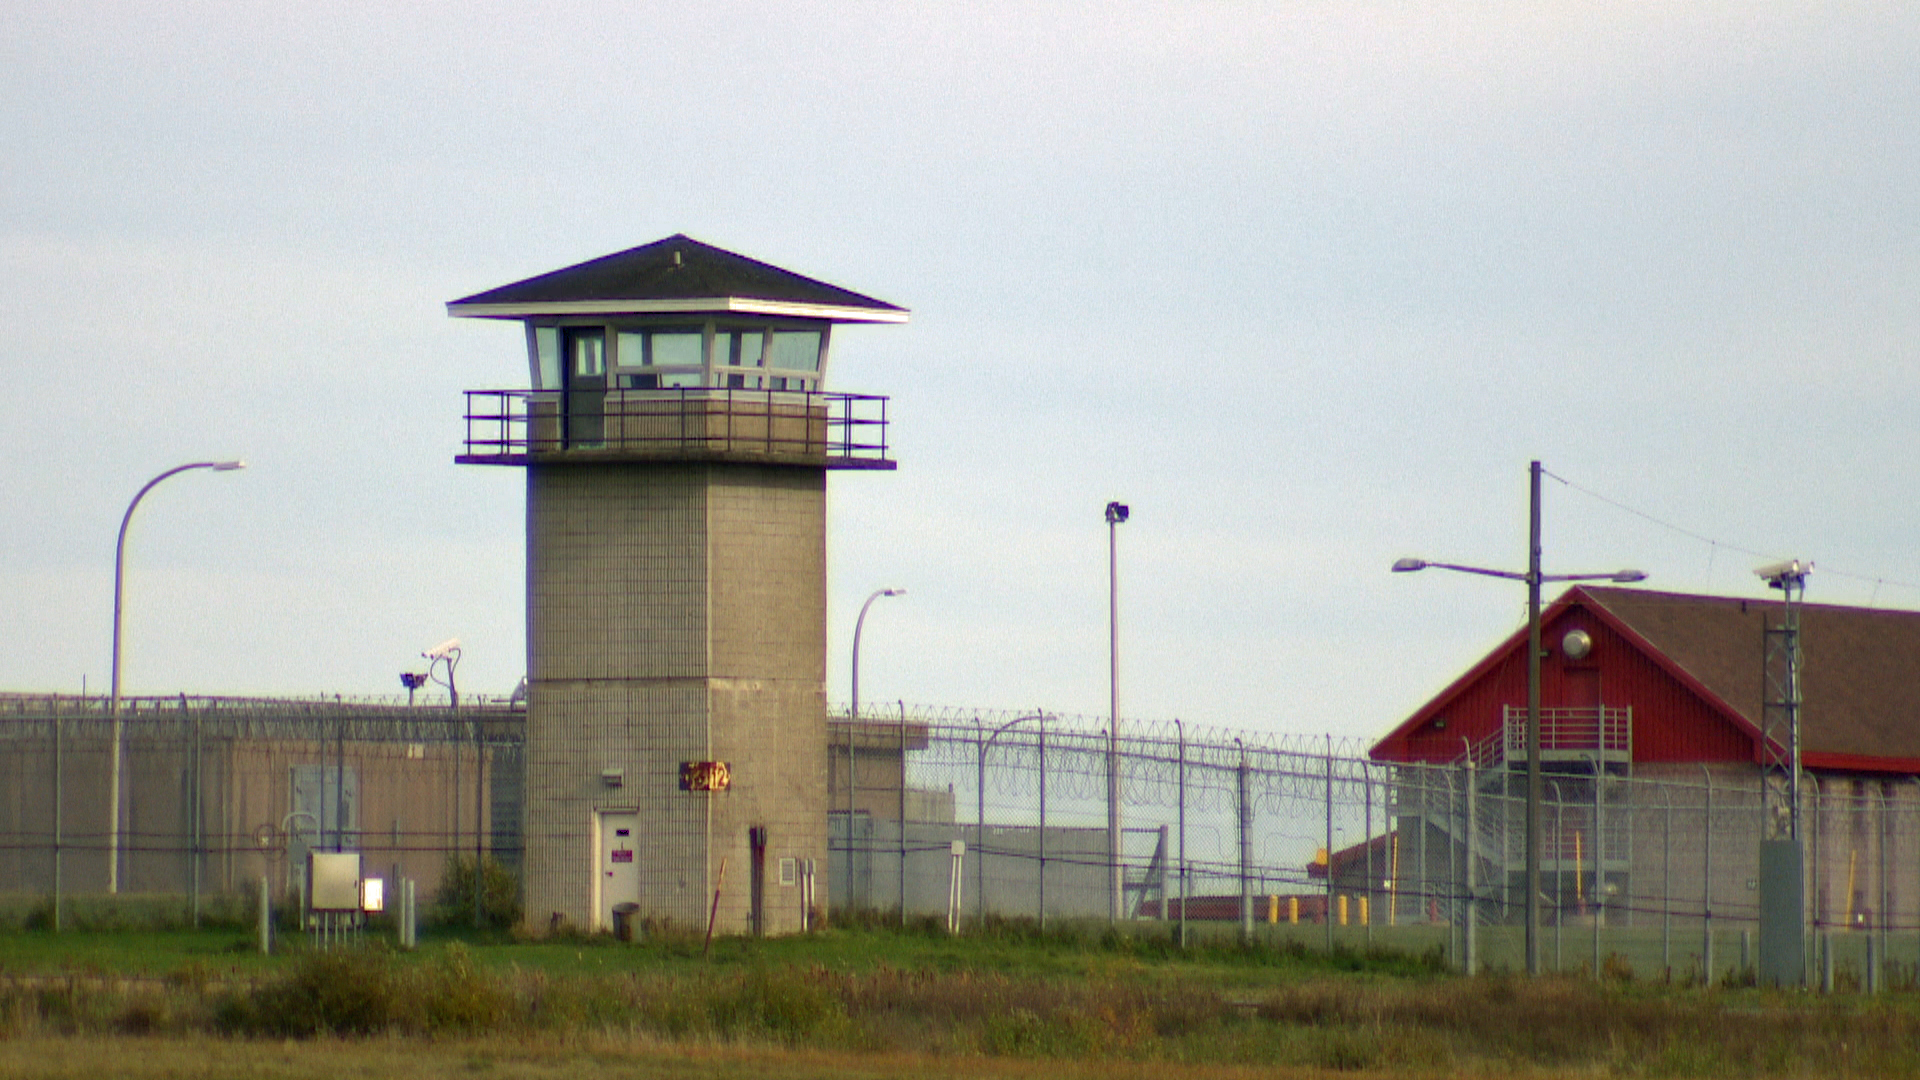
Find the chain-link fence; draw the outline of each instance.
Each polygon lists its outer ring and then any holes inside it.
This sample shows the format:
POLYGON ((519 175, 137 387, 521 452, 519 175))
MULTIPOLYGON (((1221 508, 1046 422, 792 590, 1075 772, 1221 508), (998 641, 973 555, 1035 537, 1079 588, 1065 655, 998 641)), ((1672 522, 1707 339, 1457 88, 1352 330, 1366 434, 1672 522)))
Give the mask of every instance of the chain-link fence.
MULTIPOLYGON (((1525 775, 1519 764, 1412 765, 1372 762, 1363 744, 1332 739, 1239 734, 1122 720, 1117 741, 1099 719, 1042 713, 966 712, 900 706, 830 722, 832 897, 842 906, 980 917, 1161 919, 1207 932, 1444 951, 1455 963, 1524 969, 1525 775), (1109 828, 1110 799, 1121 824, 1116 858, 1109 828)), ((1758 851, 1763 827, 1758 768, 1750 765, 1630 764, 1624 753, 1598 752, 1546 764, 1541 808, 1542 958, 1549 969, 1734 976, 1754 968, 1758 920, 1758 851)), ((1812 958, 1832 954, 1841 973, 1913 972, 1920 957, 1920 784, 1908 777, 1810 776, 1807 791, 1806 881, 1812 958)))
MULTIPOLYGON (((1446 952, 1456 963, 1524 967, 1525 774, 1505 761, 1426 766, 1372 762, 1362 742, 1203 730, 1178 724, 1123 721, 1117 741, 1099 719, 1054 714, 899 708, 828 720, 829 896, 834 907, 940 915, 1155 920, 1209 932, 1446 952)), ((196 912, 206 896, 248 892, 263 875, 282 894, 299 894, 308 850, 359 850, 370 875, 435 883, 452 856, 483 856, 513 869, 521 863, 524 712, 517 704, 171 697, 123 699, 118 717, 122 795, 117 829, 107 815, 116 718, 103 697, 0 697, 0 892, 27 901, 106 891, 111 859, 120 892, 174 898, 196 912)), ((1548 968, 1728 975, 1753 968, 1763 819, 1757 766, 1631 763, 1619 752, 1548 762, 1541 813, 1543 956, 1548 968)), ((1911 777, 1811 774, 1803 785, 1810 964, 1832 955, 1837 970, 1911 979, 1920 967, 1920 783, 1911 777)))

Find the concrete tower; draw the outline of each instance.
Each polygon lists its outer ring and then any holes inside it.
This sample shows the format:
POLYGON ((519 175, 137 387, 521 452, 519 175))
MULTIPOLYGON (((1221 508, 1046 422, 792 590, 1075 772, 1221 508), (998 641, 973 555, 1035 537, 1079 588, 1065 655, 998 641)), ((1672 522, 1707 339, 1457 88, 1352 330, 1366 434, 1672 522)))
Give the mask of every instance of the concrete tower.
POLYGON ((580 927, 608 928, 617 904, 638 904, 636 914, 701 927, 717 890, 719 932, 787 933, 804 926, 809 866, 817 866, 814 908, 826 906, 825 557, 826 471, 890 468, 884 398, 822 392, 834 324, 906 322, 904 309, 677 235, 450 303, 449 315, 514 320, 525 324, 532 390, 469 391, 464 462, 526 469, 528 691, 524 883, 528 922, 545 927, 556 913, 580 927))

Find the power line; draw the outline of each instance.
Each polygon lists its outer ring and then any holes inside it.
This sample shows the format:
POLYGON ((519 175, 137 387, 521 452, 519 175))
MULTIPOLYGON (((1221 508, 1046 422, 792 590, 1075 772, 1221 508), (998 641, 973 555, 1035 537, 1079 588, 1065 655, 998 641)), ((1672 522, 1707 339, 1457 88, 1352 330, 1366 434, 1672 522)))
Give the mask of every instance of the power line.
MULTIPOLYGON (((1678 525, 1579 484, 1543 468, 1542 473, 1569 488, 1607 505, 1687 538, 1709 545, 1713 553, 1723 549, 1759 559, 1781 559, 1778 555, 1726 542, 1678 525)), ((1871 583, 1874 587, 1873 597, 1877 599, 1878 590, 1883 586, 1915 590, 1920 590, 1920 583, 1908 582, 1877 575, 1851 573, 1822 564, 1819 571, 1824 575, 1871 583)))

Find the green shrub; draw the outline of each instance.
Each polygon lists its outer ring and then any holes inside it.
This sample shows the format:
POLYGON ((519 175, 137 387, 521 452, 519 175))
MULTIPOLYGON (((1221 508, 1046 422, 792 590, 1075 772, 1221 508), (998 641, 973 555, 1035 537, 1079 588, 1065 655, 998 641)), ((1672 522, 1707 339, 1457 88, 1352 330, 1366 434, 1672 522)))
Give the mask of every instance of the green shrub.
POLYGON ((222 1003, 216 1013, 216 1023, 224 1033, 304 1038, 326 1035, 362 1035, 385 1031, 397 1026, 401 998, 390 955, 383 950, 343 949, 302 954, 282 977, 222 1003))
MULTIPOLYGON (((456 855, 448 859, 426 915, 426 921, 431 926, 454 927, 475 927, 475 857, 456 855)), ((490 856, 479 860, 482 928, 509 929, 519 925, 522 913, 518 880, 510 870, 490 856)))
POLYGON ((418 1021, 428 1031, 478 1032, 497 1026, 508 1019, 513 1009, 513 999, 498 980, 477 967, 470 951, 464 946, 456 943, 431 962, 413 970, 403 987, 423 1014, 418 1021))
POLYGON ((364 1035, 393 1032, 413 1034, 470 1033, 497 1028, 515 1019, 514 999, 503 983, 478 967, 466 947, 456 944, 430 962, 416 965, 405 963, 384 948, 340 949, 300 954, 282 975, 247 992, 228 997, 215 1011, 215 1026, 224 1033, 299 1038, 364 1035))
POLYGON ((790 1044, 829 1039, 846 1026, 846 1009, 828 984, 824 972, 803 972, 788 968, 757 967, 720 985, 709 1000, 708 1011, 715 1030, 728 1035, 768 1034, 790 1044))

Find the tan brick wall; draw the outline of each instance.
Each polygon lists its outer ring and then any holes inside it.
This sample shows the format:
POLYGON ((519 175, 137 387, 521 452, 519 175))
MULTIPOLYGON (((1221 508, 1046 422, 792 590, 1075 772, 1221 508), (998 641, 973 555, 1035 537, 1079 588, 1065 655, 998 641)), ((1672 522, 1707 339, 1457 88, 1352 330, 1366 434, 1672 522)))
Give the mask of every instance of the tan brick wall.
POLYGON ((593 926, 594 814, 607 810, 637 810, 645 840, 639 853, 643 914, 702 925, 723 857, 728 861, 717 926, 725 933, 747 930, 751 879, 750 826, 767 827, 765 908, 769 933, 799 929, 799 890, 778 885, 778 860, 814 858, 825 878, 825 479, 823 470, 730 465, 609 463, 528 469, 528 573, 527 892, 529 922, 542 927, 555 911, 581 926, 593 926), (713 796, 679 791, 678 765, 694 759, 732 763, 734 790, 713 796), (600 778, 604 769, 621 769, 625 782, 611 789, 600 778))

